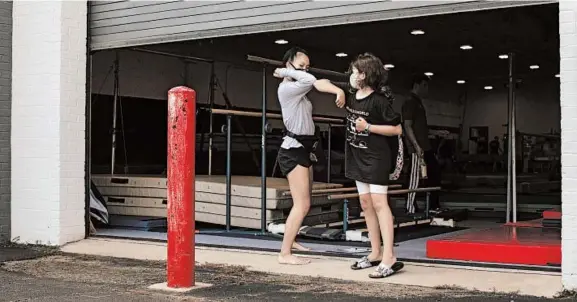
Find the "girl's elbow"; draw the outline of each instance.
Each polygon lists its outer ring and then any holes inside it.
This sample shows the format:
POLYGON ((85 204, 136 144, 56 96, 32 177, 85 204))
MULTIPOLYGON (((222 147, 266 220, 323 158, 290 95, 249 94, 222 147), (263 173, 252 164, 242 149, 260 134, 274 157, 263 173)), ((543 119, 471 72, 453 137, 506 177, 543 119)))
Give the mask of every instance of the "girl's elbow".
POLYGON ((398 135, 402 135, 403 133, 402 127, 399 125, 397 125, 395 131, 397 136, 398 135))
POLYGON ((317 79, 313 76, 310 77, 304 78, 302 82, 307 85, 309 85, 313 86, 317 83, 317 79))

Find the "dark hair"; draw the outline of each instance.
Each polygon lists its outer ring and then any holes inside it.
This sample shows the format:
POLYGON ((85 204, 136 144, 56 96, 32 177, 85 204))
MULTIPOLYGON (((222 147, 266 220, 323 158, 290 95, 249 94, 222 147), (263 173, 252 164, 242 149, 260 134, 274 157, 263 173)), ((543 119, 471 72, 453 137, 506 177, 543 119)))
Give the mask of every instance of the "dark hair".
POLYGON ((288 50, 285 53, 283 57, 283 64, 285 64, 290 61, 292 61, 296 58, 298 53, 301 53, 308 56, 308 53, 303 49, 299 47, 293 47, 288 50))
POLYGON ((353 73, 352 72, 353 67, 357 69, 360 73, 365 73, 365 79, 360 83, 361 87, 369 86, 376 91, 380 91, 386 84, 388 77, 388 72, 386 71, 382 62, 379 58, 374 55, 370 53, 365 53, 360 55, 353 61, 351 63, 349 67, 349 73, 353 73))
POLYGON ((430 80, 430 79, 427 75, 423 74, 417 74, 413 75, 410 88, 412 89, 416 84, 420 84, 424 82, 429 82, 430 80))

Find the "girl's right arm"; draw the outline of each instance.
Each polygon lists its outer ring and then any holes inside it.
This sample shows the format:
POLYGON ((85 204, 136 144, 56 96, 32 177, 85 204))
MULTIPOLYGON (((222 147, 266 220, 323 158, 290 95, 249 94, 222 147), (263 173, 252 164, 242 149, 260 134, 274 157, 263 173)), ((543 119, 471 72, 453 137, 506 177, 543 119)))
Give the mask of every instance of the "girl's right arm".
POLYGON ((288 69, 289 68, 279 68, 275 70, 275 74, 277 74, 283 78, 289 77, 295 80, 297 85, 303 88, 307 89, 311 89, 317 79, 311 74, 304 71, 288 69))
POLYGON ((348 82, 330 82, 334 85, 338 87, 344 91, 346 92, 344 93, 349 93, 351 88, 348 82))
POLYGON ((274 72, 274 76, 280 78, 291 78, 295 80, 287 83, 283 86, 282 91, 279 86, 278 95, 279 93, 279 101, 284 102, 284 100, 295 100, 300 101, 313 87, 313 85, 316 80, 314 76, 306 72, 284 68, 277 68, 274 72))
POLYGON ((344 93, 343 89, 335 85, 328 80, 324 79, 320 79, 322 80, 316 80, 314 83, 314 87, 320 92, 334 94, 344 93))

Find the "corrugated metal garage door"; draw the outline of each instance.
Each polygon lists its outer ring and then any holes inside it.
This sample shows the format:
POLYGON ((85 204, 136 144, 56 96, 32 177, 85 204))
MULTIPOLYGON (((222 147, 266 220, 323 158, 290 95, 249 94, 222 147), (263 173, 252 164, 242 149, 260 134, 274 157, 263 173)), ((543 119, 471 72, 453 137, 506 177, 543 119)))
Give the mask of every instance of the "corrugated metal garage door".
POLYGON ((96 50, 215 37, 313 27, 376 21, 391 19, 477 10, 549 3, 558 1, 472 1, 462 0, 440 1, 310 1, 302 0, 280 1, 227 1, 90 1, 90 26, 92 50, 96 50))

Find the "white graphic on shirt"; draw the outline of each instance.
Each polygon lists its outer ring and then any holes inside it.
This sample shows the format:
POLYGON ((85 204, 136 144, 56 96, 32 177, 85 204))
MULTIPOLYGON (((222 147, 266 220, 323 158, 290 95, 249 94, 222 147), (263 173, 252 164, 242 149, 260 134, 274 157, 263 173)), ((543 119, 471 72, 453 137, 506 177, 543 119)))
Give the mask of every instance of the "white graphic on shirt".
MULTIPOLYGON (((360 112, 353 112, 350 108, 346 107, 349 112, 347 115, 347 141, 350 146, 361 149, 368 149, 368 142, 369 130, 357 131, 356 126, 356 121, 360 116, 356 113, 360 112)), ((365 114, 360 113, 363 115, 365 114)))

